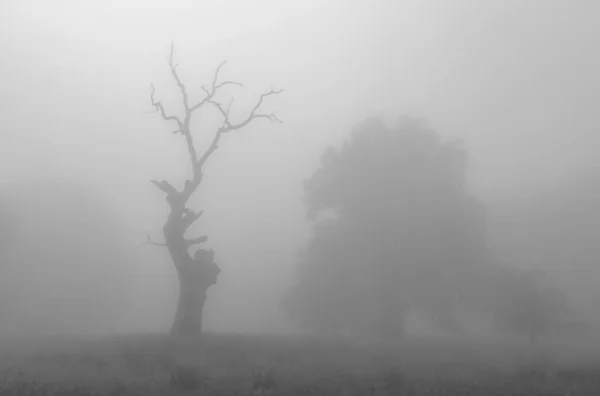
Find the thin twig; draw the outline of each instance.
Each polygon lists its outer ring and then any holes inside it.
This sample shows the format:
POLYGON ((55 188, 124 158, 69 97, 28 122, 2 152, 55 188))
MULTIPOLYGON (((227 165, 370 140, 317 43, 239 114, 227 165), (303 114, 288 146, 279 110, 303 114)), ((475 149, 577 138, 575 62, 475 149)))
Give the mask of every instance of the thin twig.
POLYGON ((145 242, 137 247, 140 248, 147 245, 162 246, 167 246, 167 244, 154 241, 151 237, 148 232, 144 231, 139 231, 141 232, 136 232, 136 234, 142 234, 146 236, 146 242, 145 242))

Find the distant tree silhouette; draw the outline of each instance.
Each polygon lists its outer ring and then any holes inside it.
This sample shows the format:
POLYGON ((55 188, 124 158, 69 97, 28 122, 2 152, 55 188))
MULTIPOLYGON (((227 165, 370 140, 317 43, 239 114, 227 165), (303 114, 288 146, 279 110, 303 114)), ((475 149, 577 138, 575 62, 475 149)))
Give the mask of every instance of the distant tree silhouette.
MULTIPOLYGON (((595 324, 600 323, 600 312, 597 308, 600 297, 597 286, 600 281, 600 269, 598 262, 600 247, 597 241, 600 230, 600 172, 592 163, 575 169, 565 175, 556 175, 552 180, 545 183, 537 183, 524 187, 507 202, 498 202, 490 208, 493 215, 489 225, 490 245, 495 255, 517 267, 536 268, 546 273, 543 278, 536 278, 535 283, 523 286, 524 290, 540 287, 543 279, 544 294, 551 283, 564 292, 563 300, 569 300, 569 305, 577 306, 577 317, 595 324)), ((525 275, 515 269, 514 277, 525 275)), ((565 330, 566 323, 558 326, 565 330)), ((588 327, 580 323, 577 327, 588 327)), ((538 301, 540 296, 536 294, 538 301)))
POLYGON ((197 336, 201 333, 202 323, 202 311, 206 298, 206 293, 209 287, 216 283, 220 269, 214 261, 214 251, 201 249, 191 255, 190 249, 207 241, 207 236, 185 238, 186 231, 202 216, 203 211, 195 211, 187 207, 188 201, 202 183, 204 166, 212 154, 217 150, 221 137, 225 134, 242 129, 253 121, 259 119, 279 121, 274 114, 261 113, 260 108, 266 98, 278 94, 281 90, 271 90, 261 95, 247 116, 236 123, 230 116, 232 100, 226 106, 216 98, 225 86, 244 86, 238 82, 220 79, 220 72, 225 63, 219 64, 210 87, 201 87, 205 94, 203 99, 194 103, 190 101, 188 89, 181 79, 173 55, 173 45, 171 45, 169 65, 171 75, 181 95, 183 117, 169 113, 162 102, 156 98, 153 85, 150 98, 152 105, 160 116, 175 127, 173 134, 182 136, 186 144, 190 165, 190 176, 179 189, 166 180, 152 180, 153 184, 165 195, 169 210, 168 217, 163 228, 164 242, 154 242, 146 232, 147 244, 165 246, 168 250, 179 276, 180 293, 176 312, 171 330, 172 336, 197 336), (213 108, 222 120, 221 125, 216 131, 211 143, 201 155, 197 150, 191 125, 193 115, 206 108, 213 108))
POLYGON ((543 282, 543 272, 535 271, 527 271, 509 267, 496 265, 487 287, 488 296, 491 297, 489 309, 493 316, 494 323, 498 329, 509 332, 516 335, 528 337, 532 344, 536 344, 540 338, 565 330, 583 330, 587 327, 584 322, 577 320, 576 312, 571 305, 565 293, 556 287, 548 285, 543 282))
POLYGON ((410 308, 425 311, 446 331, 458 331, 461 327, 453 313, 455 306, 465 299, 469 289, 471 272, 487 259, 485 240, 485 220, 482 206, 466 192, 467 152, 456 143, 446 143, 420 120, 407 117, 400 119, 395 127, 389 128, 379 118, 368 119, 356 127, 340 148, 329 148, 321 155, 321 167, 304 183, 305 199, 313 232, 297 263, 297 283, 286 298, 286 305, 292 317, 307 328, 323 331, 338 331, 366 326, 383 337, 399 337, 404 333, 406 314, 410 308))

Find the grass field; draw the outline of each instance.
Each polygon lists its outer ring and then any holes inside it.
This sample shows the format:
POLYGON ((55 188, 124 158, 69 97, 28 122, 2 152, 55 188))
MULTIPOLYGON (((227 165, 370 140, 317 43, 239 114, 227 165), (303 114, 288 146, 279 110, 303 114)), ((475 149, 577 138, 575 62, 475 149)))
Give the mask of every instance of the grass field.
POLYGON ((201 343, 174 343, 164 336, 139 335, 135 336, 89 339, 59 339, 4 343, 0 363, 2 371, 1 395, 123 395, 378 395, 600 395, 600 357, 588 348, 543 348, 533 351, 524 344, 502 344, 412 339, 401 345, 392 346, 357 344, 336 340, 294 337, 207 335, 201 343))

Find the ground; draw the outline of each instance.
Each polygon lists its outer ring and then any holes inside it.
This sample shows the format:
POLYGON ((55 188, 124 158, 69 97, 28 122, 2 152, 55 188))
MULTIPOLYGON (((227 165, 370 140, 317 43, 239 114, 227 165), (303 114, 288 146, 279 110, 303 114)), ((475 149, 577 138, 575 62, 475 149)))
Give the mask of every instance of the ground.
POLYGON ((319 338, 216 335, 207 335, 201 344, 174 343, 165 336, 138 335, 134 336, 76 339, 58 339, 3 343, 0 367, 2 371, 0 395, 110 395, 114 396, 145 395, 358 395, 380 396, 404 395, 600 395, 600 355, 585 347, 575 348, 542 347, 532 351, 526 344, 473 341, 436 341, 413 338, 401 345, 378 345, 319 338))

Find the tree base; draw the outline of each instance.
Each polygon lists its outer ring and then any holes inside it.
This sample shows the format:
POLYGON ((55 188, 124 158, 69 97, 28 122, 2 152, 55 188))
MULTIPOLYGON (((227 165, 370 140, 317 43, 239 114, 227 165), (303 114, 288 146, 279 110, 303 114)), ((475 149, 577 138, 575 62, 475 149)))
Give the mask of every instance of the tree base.
POLYGON ((201 336, 202 330, 201 324, 196 323, 194 320, 188 317, 184 317, 179 323, 174 323, 170 333, 171 336, 179 338, 198 338, 201 336))

